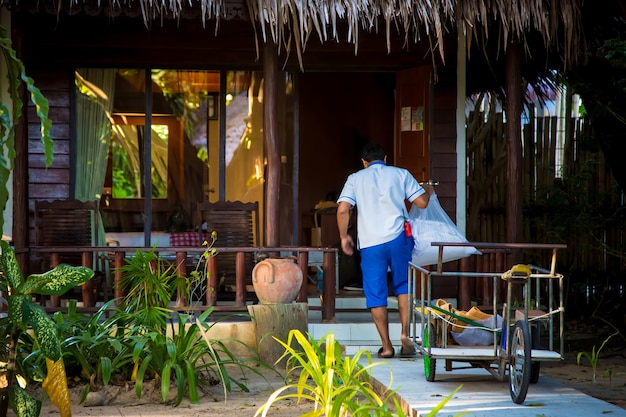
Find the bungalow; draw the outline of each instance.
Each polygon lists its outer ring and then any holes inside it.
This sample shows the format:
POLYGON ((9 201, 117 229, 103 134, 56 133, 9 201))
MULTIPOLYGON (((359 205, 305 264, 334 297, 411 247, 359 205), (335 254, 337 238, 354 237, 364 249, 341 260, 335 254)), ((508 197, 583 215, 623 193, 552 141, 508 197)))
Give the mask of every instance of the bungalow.
MULTIPOLYGON (((327 1, 321 3, 214 0, 175 2, 69 0, 57 2, 0 0, 2 25, 10 29, 13 45, 31 77, 49 100, 55 162, 45 168, 38 123, 33 106, 25 112, 17 134, 11 210, 7 210, 4 234, 12 237, 18 253, 34 243, 33 211, 36 200, 72 199, 97 200, 100 204, 104 229, 110 233, 144 232, 146 246, 153 245, 152 232, 194 229, 194 207, 201 201, 250 201, 260 203, 262 246, 309 246, 318 202, 335 197, 347 175, 359 168, 358 148, 366 142, 378 142, 388 150, 390 163, 409 169, 420 181, 437 180, 439 201, 462 231, 465 227, 465 97, 469 67, 479 68, 493 42, 501 45, 489 58, 507 71, 472 75, 475 86, 495 81, 506 88, 508 115, 521 114, 521 70, 531 48, 556 53, 567 64, 575 60, 580 2, 565 0, 551 2, 491 0, 396 3, 327 1)), ((509 183, 508 240, 515 241, 521 224, 519 189, 520 124, 508 124, 509 183)), ((325 244, 335 245, 331 231, 325 244)))

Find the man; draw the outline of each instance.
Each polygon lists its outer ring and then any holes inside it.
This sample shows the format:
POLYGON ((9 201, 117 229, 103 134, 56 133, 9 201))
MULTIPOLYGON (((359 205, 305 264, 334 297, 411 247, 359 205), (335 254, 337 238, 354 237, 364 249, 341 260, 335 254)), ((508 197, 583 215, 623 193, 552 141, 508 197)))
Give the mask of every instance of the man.
POLYGON ((405 223, 408 219, 405 199, 420 208, 426 208, 433 190, 431 185, 420 186, 417 181, 407 170, 386 165, 386 154, 380 145, 370 143, 365 145, 361 152, 361 158, 364 168, 348 177, 338 199, 337 219, 342 251, 348 255, 354 254, 354 242, 348 231, 351 207, 357 206, 358 245, 361 256, 361 266, 366 304, 371 313, 382 343, 378 356, 384 358, 391 358, 396 354, 389 336, 387 303, 388 291, 387 272, 391 270, 391 287, 397 299, 402 328, 400 357, 415 356, 415 348, 408 334, 408 264, 411 259, 414 242, 410 234, 405 231, 405 223))

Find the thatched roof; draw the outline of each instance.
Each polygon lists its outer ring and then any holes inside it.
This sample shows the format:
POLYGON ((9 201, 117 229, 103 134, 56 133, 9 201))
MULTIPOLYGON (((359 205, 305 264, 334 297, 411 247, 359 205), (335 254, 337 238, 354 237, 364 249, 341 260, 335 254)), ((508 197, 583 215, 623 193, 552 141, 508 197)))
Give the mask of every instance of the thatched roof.
POLYGON ((432 52, 438 52, 443 59, 445 35, 461 30, 467 35, 468 49, 472 43, 482 45, 487 41, 498 42, 499 50, 504 51, 508 42, 512 40, 520 41, 528 51, 527 37, 540 35, 546 49, 561 56, 565 66, 575 62, 581 49, 580 28, 582 0, 338 0, 244 0, 155 0, 6 0, 0 0, 0 5, 30 10, 77 14, 82 8, 86 14, 131 15, 142 18, 147 28, 165 18, 181 19, 191 15, 200 20, 204 26, 209 21, 216 21, 217 35, 220 20, 233 15, 232 10, 236 9, 235 15, 249 18, 262 41, 272 40, 287 52, 294 51, 301 57, 311 36, 316 34, 323 43, 331 40, 352 42, 358 54, 359 34, 363 31, 373 31, 386 35, 389 50, 392 30, 404 35, 406 45, 421 41, 430 42, 432 52), (340 22, 348 27, 348 39, 339 39, 340 33, 338 27, 340 22))

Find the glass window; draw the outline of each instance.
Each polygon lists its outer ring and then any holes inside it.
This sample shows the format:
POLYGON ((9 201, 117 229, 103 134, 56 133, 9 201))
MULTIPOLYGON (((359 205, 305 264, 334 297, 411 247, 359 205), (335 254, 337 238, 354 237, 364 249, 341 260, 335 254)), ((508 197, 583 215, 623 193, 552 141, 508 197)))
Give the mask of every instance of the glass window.
MULTIPOLYGON (((80 69, 76 71, 77 117, 84 128, 76 136, 81 145, 91 142, 87 138, 93 136, 99 144, 107 149, 99 159, 106 160, 98 181, 101 185, 103 221, 107 232, 145 231, 147 219, 151 219, 149 226, 151 231, 194 231, 193 220, 197 202, 225 200, 230 201, 259 202, 261 219, 263 217, 264 187, 266 171, 263 130, 263 73, 254 71, 215 71, 151 69, 149 73, 142 69, 80 69), (93 123, 93 117, 81 108, 81 103, 105 96, 108 104, 97 111, 105 122, 93 123), (91 135, 90 126, 102 133, 91 135), (144 213, 150 206, 150 216, 144 213), (150 197, 148 205, 144 197, 150 197)), ((292 135, 293 129, 291 92, 293 88, 291 77, 285 73, 284 85, 279 87, 285 94, 279 103, 280 151, 283 164, 281 188, 290 191, 293 153, 292 135)), ((293 200, 288 191, 281 193, 281 208, 290 217, 288 207, 293 200)), ((84 175, 77 165, 75 176, 84 175)))

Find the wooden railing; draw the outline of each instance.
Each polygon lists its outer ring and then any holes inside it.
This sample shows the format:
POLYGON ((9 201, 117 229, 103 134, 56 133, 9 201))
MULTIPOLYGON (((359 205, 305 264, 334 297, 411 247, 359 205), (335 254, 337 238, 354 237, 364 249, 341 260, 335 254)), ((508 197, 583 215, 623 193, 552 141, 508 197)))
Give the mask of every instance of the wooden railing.
MULTIPOLYGON (((272 257, 287 253, 294 254, 303 273, 304 280, 296 301, 307 302, 307 277, 309 273, 309 253, 314 252, 322 252, 323 287, 321 300, 322 321, 333 322, 335 315, 336 263, 337 249, 328 247, 216 247, 217 257, 221 253, 236 253, 235 268, 235 296, 234 303, 221 303, 218 282, 219 273, 216 256, 208 258, 208 272, 206 298, 204 307, 212 307, 221 311, 247 311, 246 302, 246 282, 252 271, 246 270, 245 254, 249 253, 260 254, 272 257)), ((150 251, 152 247, 128 247, 114 246, 92 247, 51 247, 31 246, 31 257, 40 258, 47 254, 50 258, 51 268, 63 262, 63 255, 82 253, 82 265, 93 269, 94 254, 112 259, 113 295, 120 300, 124 295, 121 283, 123 272, 119 269, 125 265, 125 258, 134 254, 137 250, 150 251)), ((175 257, 175 267, 179 277, 187 277, 187 264, 196 261, 207 249, 203 247, 159 247, 155 250, 160 254, 168 254, 175 257)), ((92 308, 96 305, 93 280, 82 285, 83 308, 92 308)), ((60 309, 60 297, 51 297, 50 309, 60 309)), ((179 294, 176 303, 176 308, 184 309, 186 302, 179 294)))

